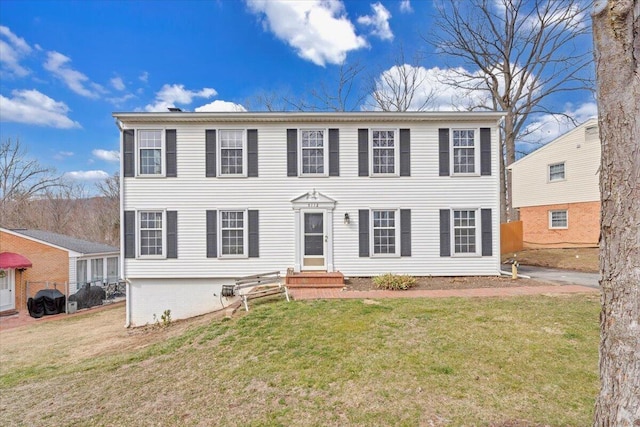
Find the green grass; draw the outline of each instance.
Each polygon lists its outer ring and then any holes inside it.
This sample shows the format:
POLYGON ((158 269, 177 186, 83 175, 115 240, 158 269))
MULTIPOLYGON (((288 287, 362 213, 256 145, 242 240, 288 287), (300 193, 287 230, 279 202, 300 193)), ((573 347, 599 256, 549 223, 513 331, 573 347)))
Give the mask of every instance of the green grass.
MULTIPOLYGON (((114 348, 94 357, 60 360, 52 347, 48 358, 39 358, 30 365, 25 347, 25 360, 13 362, 4 358, 0 378, 1 418, 10 424, 71 425, 239 425, 262 426, 291 425, 487 425, 518 422, 524 425, 581 426, 591 423, 594 400, 597 393, 598 327, 599 299, 592 295, 552 297, 539 296, 498 299, 427 299, 367 301, 256 302, 249 313, 228 321, 181 322, 125 340, 144 339, 148 344, 139 349, 130 345, 118 351, 118 339, 113 339, 114 348)), ((0 354, 5 351, 4 334, 0 354)), ((79 322, 72 327, 87 327, 79 322)))

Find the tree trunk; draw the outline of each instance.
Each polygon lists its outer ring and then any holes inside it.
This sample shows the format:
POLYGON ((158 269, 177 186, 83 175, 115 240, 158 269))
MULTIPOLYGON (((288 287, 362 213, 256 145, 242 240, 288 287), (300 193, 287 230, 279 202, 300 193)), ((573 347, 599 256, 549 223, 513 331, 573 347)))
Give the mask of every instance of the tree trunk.
POLYGON ((640 73, 640 0, 601 0, 596 2, 593 15, 593 29, 597 72, 599 121, 602 150, 600 180, 601 199, 600 282, 602 293, 600 360, 601 389, 596 402, 594 426, 640 427, 640 73))

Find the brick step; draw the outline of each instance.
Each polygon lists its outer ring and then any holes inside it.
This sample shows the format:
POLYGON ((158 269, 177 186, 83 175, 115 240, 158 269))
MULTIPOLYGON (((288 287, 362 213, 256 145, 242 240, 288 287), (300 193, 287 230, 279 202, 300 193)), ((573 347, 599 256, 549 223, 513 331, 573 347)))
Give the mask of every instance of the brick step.
POLYGON ((286 276, 285 282, 288 287, 344 287, 344 275, 339 272, 334 272, 330 273, 324 272, 304 272, 300 273, 291 273, 286 276))
POLYGON ((314 283, 306 283, 304 284, 287 284, 286 286, 290 289, 341 289, 346 285, 342 284, 338 284, 314 283))

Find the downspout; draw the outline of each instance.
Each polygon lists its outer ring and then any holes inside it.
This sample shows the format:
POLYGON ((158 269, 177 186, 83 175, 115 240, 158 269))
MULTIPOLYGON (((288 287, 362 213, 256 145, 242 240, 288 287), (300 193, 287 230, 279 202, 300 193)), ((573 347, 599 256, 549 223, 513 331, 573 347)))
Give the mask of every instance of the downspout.
MULTIPOLYGON (((124 168, 122 160, 120 163, 120 189, 119 187, 120 195, 119 205, 120 227, 120 254, 119 258, 121 275, 126 284, 125 299, 125 322, 124 327, 128 329, 131 325, 131 285, 125 270, 124 253, 124 239, 123 216, 123 212, 124 204, 123 199, 124 191, 124 168)), ((124 125, 119 119, 115 119, 115 122, 120 132, 120 153, 123 153, 123 133, 124 125)))

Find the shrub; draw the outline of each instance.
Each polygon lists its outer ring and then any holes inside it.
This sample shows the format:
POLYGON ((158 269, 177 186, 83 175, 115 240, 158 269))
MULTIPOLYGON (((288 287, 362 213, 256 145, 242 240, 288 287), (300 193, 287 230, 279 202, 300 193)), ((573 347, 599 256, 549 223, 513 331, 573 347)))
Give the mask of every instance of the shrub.
POLYGON ((377 289, 394 290, 406 290, 416 285, 416 280, 414 277, 407 275, 398 275, 390 273, 386 273, 386 274, 378 276, 373 279, 375 285, 377 289))

